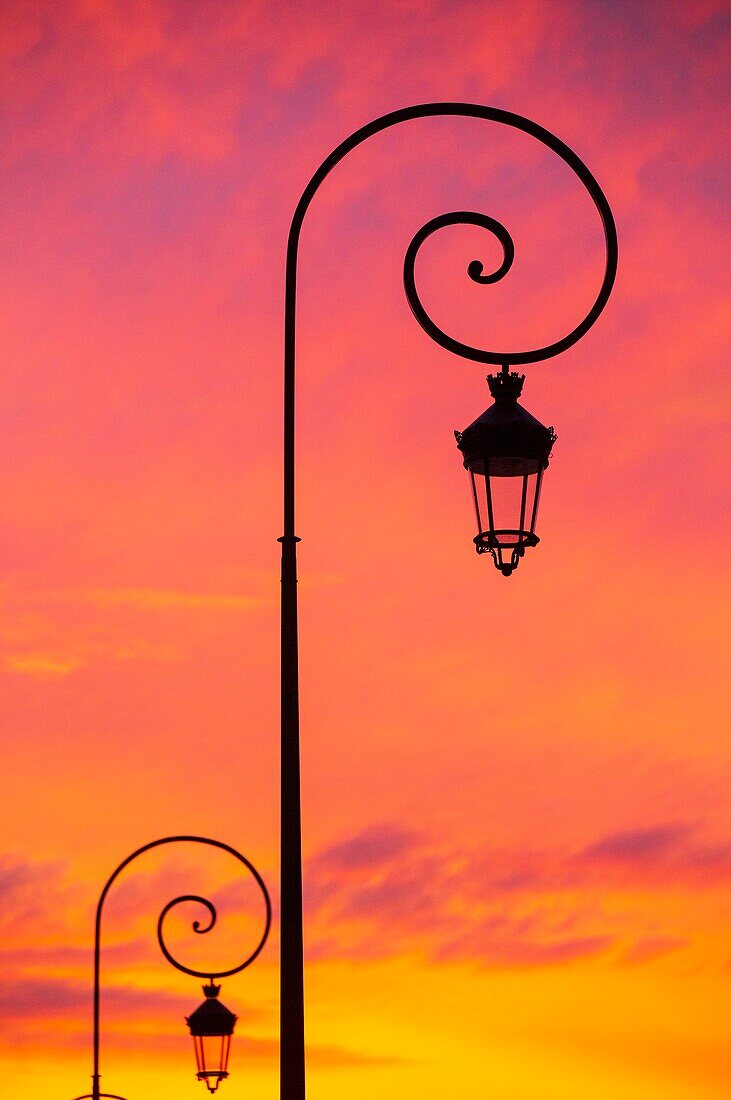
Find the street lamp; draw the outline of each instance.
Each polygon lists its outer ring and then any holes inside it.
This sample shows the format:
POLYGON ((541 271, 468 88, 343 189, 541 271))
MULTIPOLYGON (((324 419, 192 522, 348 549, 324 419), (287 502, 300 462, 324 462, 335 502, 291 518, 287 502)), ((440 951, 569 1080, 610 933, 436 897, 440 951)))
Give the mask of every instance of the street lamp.
POLYGON ((212 981, 203 987, 206 1000, 186 1020, 193 1040, 199 1080, 203 1080, 211 1093, 216 1091, 220 1082, 228 1076, 227 1070, 231 1041, 237 1017, 217 999, 221 988, 212 981))
POLYGON ((471 211, 454 211, 432 219, 417 232, 406 251, 403 274, 406 297, 419 324, 434 341, 460 357, 502 368, 502 374, 493 379, 495 406, 463 432, 458 442, 472 481, 478 520, 477 553, 489 552, 503 575, 512 573, 528 546, 536 545, 535 525, 540 487, 554 436, 517 404, 519 378, 509 368, 549 359, 574 345, 598 319, 611 293, 617 266, 617 238, 613 216, 604 193, 586 165, 563 141, 530 119, 505 110, 471 103, 447 102, 416 105, 385 114, 354 132, 331 152, 310 179, 295 209, 289 231, 286 261, 284 355, 284 529, 281 538, 281 788, 280 1086, 282 1100, 305 1100, 304 999, 297 588, 295 504, 295 358, 297 275, 300 235, 306 213, 323 180, 348 153, 371 136, 406 121, 437 116, 477 118, 502 124, 531 136, 553 151, 572 169, 587 190, 600 215, 606 242, 606 268, 594 303, 579 324, 563 338, 547 346, 525 351, 488 351, 459 342, 437 326, 423 306, 416 288, 415 264, 418 251, 426 239, 441 228, 453 225, 474 225, 489 231, 502 245, 503 259, 496 270, 486 273, 482 261, 472 260, 467 267, 468 278, 479 284, 492 284, 506 276, 514 259, 514 243, 507 229, 491 216, 471 211), (517 489, 517 507, 504 518, 496 510, 497 497, 505 491, 517 489))
POLYGON ((196 919, 191 925, 196 935, 210 932, 217 920, 217 910, 211 901, 198 895, 182 895, 173 899, 161 911, 157 925, 158 944, 167 961, 178 970, 191 976, 209 979, 204 991, 207 1000, 186 1018, 194 1044, 197 1067, 197 1078, 205 1083, 210 1092, 215 1092, 221 1081, 228 1077, 228 1060, 236 1016, 217 999, 220 988, 213 979, 231 976, 247 968, 261 953, 269 934, 272 912, 271 902, 265 883, 252 863, 234 848, 217 840, 191 835, 180 835, 158 839, 140 847, 119 864, 107 881, 101 893, 96 911, 94 957, 93 1030, 93 1060, 92 1091, 75 1100, 125 1100, 117 1095, 100 1091, 100 937, 103 908, 108 892, 119 875, 133 860, 152 849, 174 843, 197 843, 223 850, 236 858, 253 877, 263 896, 265 908, 264 929, 257 946, 239 966, 220 972, 200 971, 184 966, 170 952, 165 942, 163 931, 165 919, 170 910, 185 902, 195 902, 207 909, 208 919, 204 925, 196 919))
POLYGON ((462 432, 455 432, 458 447, 464 457, 464 466, 469 471, 478 531, 474 541, 478 554, 490 552, 496 567, 508 577, 517 566, 527 547, 537 545, 539 539, 535 531, 542 479, 556 438, 553 428, 544 426, 517 402, 525 377, 510 371, 507 363, 500 374, 487 376, 493 404, 462 432))

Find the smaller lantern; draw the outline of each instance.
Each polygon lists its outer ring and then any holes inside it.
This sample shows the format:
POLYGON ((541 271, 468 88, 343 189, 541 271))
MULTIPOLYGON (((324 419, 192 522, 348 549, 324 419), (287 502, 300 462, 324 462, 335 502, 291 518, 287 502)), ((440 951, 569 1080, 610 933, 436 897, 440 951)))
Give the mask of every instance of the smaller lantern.
POLYGON ((535 546, 539 541, 535 528, 543 471, 547 466, 556 437, 552 428, 544 426, 518 403, 525 376, 510 371, 506 364, 499 375, 489 376, 487 380, 494 403, 463 432, 455 432, 458 447, 464 456, 464 466, 470 473, 472 492, 477 517, 478 533, 474 541, 478 553, 490 553, 497 568, 507 577, 514 571, 528 546, 535 546))
POLYGON ((186 1019, 194 1044, 198 1072, 197 1079, 204 1081, 210 1093, 216 1092, 219 1083, 229 1075, 227 1069, 231 1041, 237 1017, 218 1000, 220 989, 212 980, 210 984, 202 987, 206 1000, 186 1019))

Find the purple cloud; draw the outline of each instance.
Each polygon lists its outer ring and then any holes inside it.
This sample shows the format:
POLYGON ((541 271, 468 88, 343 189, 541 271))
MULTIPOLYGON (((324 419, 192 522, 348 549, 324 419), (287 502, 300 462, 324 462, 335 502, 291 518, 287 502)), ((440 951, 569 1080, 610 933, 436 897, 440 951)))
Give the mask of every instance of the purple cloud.
POLYGON ((22 936, 26 938, 42 924, 44 935, 48 935, 51 925, 57 930, 62 927, 64 914, 72 890, 64 884, 64 866, 60 863, 36 863, 6 855, 0 855, 0 925, 5 935, 22 936))
POLYGON ((685 855, 684 861, 687 867, 707 875, 717 877, 731 877, 731 844, 718 844, 716 845, 701 845, 692 847, 685 855))
POLYGON ((4 906, 21 892, 28 889, 33 890, 40 884, 47 886, 50 879, 53 886, 57 885, 63 873, 63 866, 59 863, 34 863, 25 860, 14 858, 7 854, 0 856, 0 897, 4 906))
POLYGON ((434 843, 426 835, 386 824, 369 828, 328 848, 310 861, 307 878, 309 934, 308 959, 315 960, 342 958, 374 959, 417 951, 437 964, 470 960, 485 966, 544 966, 599 955, 623 941, 633 943, 617 961, 638 964, 687 945, 673 926, 647 931, 630 914, 603 918, 596 890, 621 891, 625 886, 659 890, 685 882, 707 889, 724 877, 731 865, 731 848, 699 844, 693 837, 700 825, 676 820, 650 827, 609 833, 575 852, 558 849, 481 849, 466 851, 434 843))
POLYGON ((695 830, 696 826, 688 823, 676 822, 649 828, 616 832, 608 835, 584 849, 580 854, 580 859, 591 860, 599 860, 606 859, 633 862, 640 862, 661 860, 676 851, 689 837, 695 830))
MULTIPOLYGON (((371 827, 330 847, 312 860, 307 877, 312 916, 322 935, 308 943, 308 959, 353 957, 377 958, 417 949, 436 963, 472 960, 487 966, 543 966, 596 954, 609 948, 613 937, 593 933, 584 935, 571 916, 551 909, 530 914, 514 911, 525 891, 545 888, 546 878, 555 878, 555 870, 547 871, 539 854, 506 851, 467 853, 433 845, 425 835, 388 824, 371 827)), ((555 855, 547 859, 553 869, 555 855)))
POLYGON ((613 942, 611 936, 591 936, 552 941, 508 940, 498 944, 487 944, 483 955, 479 957, 488 965, 498 965, 512 967, 554 965, 597 955, 609 949, 613 942))
MULTIPOLYGON (((39 979, 26 977, 22 979, 4 979, 0 984, 0 1015, 16 1020, 22 1018, 47 1017, 78 1009, 86 1010, 90 1007, 92 990, 89 982, 79 983, 61 979, 39 979)), ((105 1004, 114 1008, 117 1014, 142 1014, 151 1007, 181 1011, 185 1006, 184 998, 158 991, 140 990, 124 987, 106 987, 103 993, 105 1004)))
POLYGON ((318 856, 316 862, 319 867, 334 872, 347 872, 355 870, 372 870, 390 863, 399 857, 418 847, 421 837, 418 832, 404 829, 397 824, 388 823, 379 825, 370 826, 354 836, 329 847, 318 856))

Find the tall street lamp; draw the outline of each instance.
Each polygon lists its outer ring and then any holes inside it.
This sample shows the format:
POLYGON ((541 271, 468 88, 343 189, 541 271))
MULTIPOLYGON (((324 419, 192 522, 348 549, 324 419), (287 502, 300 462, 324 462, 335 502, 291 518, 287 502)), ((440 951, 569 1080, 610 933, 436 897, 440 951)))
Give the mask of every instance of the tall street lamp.
POLYGON ((573 170, 588 191, 600 215, 606 242, 606 266, 597 297, 583 320, 565 337, 544 347, 526 351, 486 351, 457 341, 438 327, 423 307, 415 285, 415 260, 422 243, 436 231, 448 225, 475 225, 491 232, 502 245, 503 259, 496 271, 485 273, 482 261, 472 260, 466 272, 475 283, 490 284, 502 279, 512 266, 515 246, 506 227, 483 213, 456 210, 431 220, 415 234, 404 259, 404 284, 408 302, 419 324, 436 343, 464 358, 502 368, 489 379, 494 404, 456 438, 469 472, 479 531, 474 541, 478 553, 489 553, 503 575, 511 575, 527 548, 539 542, 535 532, 540 486, 555 436, 517 403, 523 378, 509 368, 555 357, 578 341, 596 321, 610 296, 617 268, 617 239, 613 215, 603 191, 583 161, 560 139, 531 120, 512 112, 477 104, 449 102, 416 105, 385 114, 354 132, 323 161, 306 187, 296 207, 289 231, 286 264, 284 356, 284 529, 281 538, 281 811, 280 1084, 282 1100, 305 1100, 305 1084, 302 877, 296 551, 298 541, 295 524, 295 351, 297 272, 300 236, 305 215, 323 180, 350 151, 375 134, 406 121, 434 116, 457 116, 497 122, 530 135, 552 150, 573 170))
POLYGON ((194 977, 208 979, 203 989, 206 999, 186 1019, 194 1045, 198 1078, 212 1094, 228 1076, 228 1063, 231 1041, 237 1017, 218 1000, 219 988, 214 979, 235 975, 248 967, 261 953, 269 934, 272 910, 269 894, 262 878, 252 863, 233 847, 214 839, 191 835, 178 835, 155 840, 137 849, 118 865, 107 881, 101 893, 96 910, 94 956, 93 1029, 93 1060, 92 1091, 75 1100, 125 1100, 117 1095, 100 1091, 100 960, 101 924, 104 904, 109 890, 120 874, 133 860, 154 848, 180 842, 202 844, 222 850, 235 857, 253 877, 262 894, 265 907, 264 929, 256 947, 240 965, 224 971, 200 971, 184 966, 170 952, 165 942, 163 931, 165 919, 170 910, 183 903, 194 902, 207 909, 208 918, 204 924, 197 920, 192 923, 193 931, 198 934, 209 933, 217 922, 217 910, 211 901, 198 895, 189 894, 178 896, 165 905, 158 918, 157 937, 162 953, 170 964, 178 970, 194 977))

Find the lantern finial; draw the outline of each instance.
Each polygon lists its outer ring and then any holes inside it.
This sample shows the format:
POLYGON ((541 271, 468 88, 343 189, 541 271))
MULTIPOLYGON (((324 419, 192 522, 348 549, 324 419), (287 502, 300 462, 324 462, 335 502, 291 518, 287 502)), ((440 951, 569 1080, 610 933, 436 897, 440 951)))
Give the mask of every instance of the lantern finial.
POLYGON ((515 372, 510 372, 507 363, 500 374, 486 376, 490 392, 495 401, 516 401, 520 397, 526 376, 515 372))

